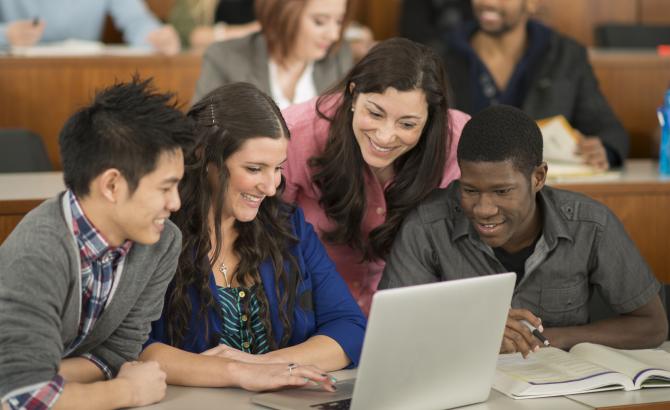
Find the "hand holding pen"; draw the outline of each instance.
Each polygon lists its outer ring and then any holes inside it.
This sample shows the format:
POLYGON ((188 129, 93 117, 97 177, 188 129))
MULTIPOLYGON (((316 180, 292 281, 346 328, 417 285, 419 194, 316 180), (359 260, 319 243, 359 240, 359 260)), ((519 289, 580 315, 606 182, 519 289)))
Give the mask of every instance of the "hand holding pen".
POLYGON ((502 353, 507 353, 520 352, 525 359, 531 352, 539 350, 542 345, 546 346, 550 343, 541 333, 543 330, 540 318, 536 317, 533 313, 525 309, 510 309, 508 315, 500 351, 502 353))
POLYGON ((548 346, 551 344, 550 343, 542 333, 543 329, 542 325, 540 325, 538 329, 532 325, 527 321, 525 320, 520 321, 530 330, 534 337, 535 336, 544 346, 548 346))

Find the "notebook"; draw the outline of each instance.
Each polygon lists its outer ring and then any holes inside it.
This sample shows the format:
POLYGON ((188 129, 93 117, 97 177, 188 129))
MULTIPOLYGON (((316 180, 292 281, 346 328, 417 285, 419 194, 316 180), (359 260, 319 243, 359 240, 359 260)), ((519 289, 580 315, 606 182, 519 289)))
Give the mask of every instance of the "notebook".
POLYGON ((336 392, 326 392, 314 387, 258 394, 251 398, 254 403, 276 409, 334 409, 338 408, 365 409, 445 409, 485 401, 489 395, 515 282, 515 273, 507 273, 378 291, 374 296, 356 379, 338 382, 336 392))

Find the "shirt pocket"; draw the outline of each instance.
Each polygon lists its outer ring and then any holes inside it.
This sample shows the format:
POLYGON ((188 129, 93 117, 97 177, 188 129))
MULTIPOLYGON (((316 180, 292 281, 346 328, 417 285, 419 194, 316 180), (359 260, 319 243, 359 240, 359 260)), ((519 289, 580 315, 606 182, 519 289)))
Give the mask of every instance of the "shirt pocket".
POLYGON ((545 288, 541 290, 540 303, 541 317, 544 327, 550 327, 580 325, 587 323, 588 319, 588 307, 589 289, 587 279, 573 286, 562 288, 545 288))

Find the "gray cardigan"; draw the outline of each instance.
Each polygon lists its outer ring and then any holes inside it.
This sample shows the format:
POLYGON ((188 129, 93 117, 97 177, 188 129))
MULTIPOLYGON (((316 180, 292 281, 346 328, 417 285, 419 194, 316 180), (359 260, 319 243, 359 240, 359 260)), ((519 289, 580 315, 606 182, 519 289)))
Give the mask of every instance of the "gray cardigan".
MULTIPOLYGON (((70 226, 71 220, 64 209, 69 205, 62 194, 46 201, 26 215, 0 248, 0 398, 24 388, 53 379, 58 369, 65 347, 77 336, 80 319, 81 301, 81 277, 78 248, 70 226)), ((174 274, 181 247, 181 234, 175 225, 167 221, 159 242, 153 245, 134 244, 126 257, 121 275, 112 298, 90 334, 70 357, 90 353, 106 362, 115 374, 124 362, 136 359, 149 332, 151 322, 160 317, 166 289, 174 274)))
MULTIPOLYGON (((267 94, 271 96, 271 92, 269 76, 269 59, 266 41, 262 33, 254 33, 245 37, 212 44, 205 52, 200 75, 192 102, 195 103, 208 93, 220 86, 235 82, 248 82, 254 85, 267 94)), ((316 89, 319 94, 335 84, 346 74, 353 64, 353 60, 350 48, 346 42, 342 42, 339 48, 314 64, 313 76, 316 89)))

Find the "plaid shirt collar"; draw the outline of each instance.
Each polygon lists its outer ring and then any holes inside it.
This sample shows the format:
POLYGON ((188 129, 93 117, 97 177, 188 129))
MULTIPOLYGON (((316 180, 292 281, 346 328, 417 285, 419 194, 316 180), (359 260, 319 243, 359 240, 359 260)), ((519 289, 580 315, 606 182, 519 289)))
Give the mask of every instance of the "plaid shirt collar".
POLYGON ((72 212, 72 222, 74 233, 79 243, 82 253, 89 262, 100 259, 112 251, 116 257, 125 256, 129 251, 132 245, 132 241, 127 240, 117 248, 111 248, 104 237, 86 217, 76 196, 70 189, 67 193, 72 212))

